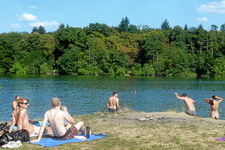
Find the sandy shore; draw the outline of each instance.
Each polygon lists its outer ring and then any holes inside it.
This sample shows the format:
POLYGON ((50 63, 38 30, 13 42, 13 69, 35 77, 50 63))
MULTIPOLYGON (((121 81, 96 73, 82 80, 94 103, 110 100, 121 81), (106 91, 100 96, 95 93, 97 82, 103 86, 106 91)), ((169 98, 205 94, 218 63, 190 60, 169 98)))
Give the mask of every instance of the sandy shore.
MULTIPOLYGON (((108 137, 98 140, 86 142, 66 144, 61 146, 54 147, 48 149, 97 149, 95 150, 104 149, 122 150, 131 149, 144 149, 161 150, 192 149, 197 150, 201 149, 206 150, 216 149, 217 150, 221 150, 225 149, 225 142, 216 141, 216 139, 221 137, 225 137, 225 120, 214 120, 209 118, 205 118, 189 116, 185 113, 169 112, 158 112, 150 113, 144 112, 124 111, 117 114, 112 114, 99 112, 99 113, 80 116, 76 116, 75 119, 77 121, 84 121, 85 124, 91 127, 93 133, 103 133, 109 135, 108 137)), ((21 149, 47 149, 36 145, 24 144, 21 149)))

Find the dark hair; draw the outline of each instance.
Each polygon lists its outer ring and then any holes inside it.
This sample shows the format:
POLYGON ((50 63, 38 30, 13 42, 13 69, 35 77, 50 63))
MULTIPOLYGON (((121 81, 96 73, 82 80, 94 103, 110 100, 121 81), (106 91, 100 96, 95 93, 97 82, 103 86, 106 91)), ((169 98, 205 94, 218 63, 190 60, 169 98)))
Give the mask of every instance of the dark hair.
POLYGON ((215 99, 216 96, 214 95, 210 98, 215 99))
POLYGON ((16 94, 15 99, 19 99, 21 97, 17 95, 16 94))
POLYGON ((116 92, 113 92, 113 95, 118 94, 117 90, 116 92))
POLYGON ((188 94, 184 93, 183 92, 182 97, 186 97, 187 95, 188 94))

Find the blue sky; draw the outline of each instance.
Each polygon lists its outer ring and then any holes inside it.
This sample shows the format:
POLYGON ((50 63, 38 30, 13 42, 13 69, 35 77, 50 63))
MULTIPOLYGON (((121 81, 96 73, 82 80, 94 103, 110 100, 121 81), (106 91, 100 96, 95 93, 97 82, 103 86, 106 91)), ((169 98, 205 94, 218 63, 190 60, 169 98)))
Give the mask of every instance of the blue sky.
POLYGON ((0 33, 16 31, 17 32, 31 32, 33 27, 41 25, 44 26, 47 31, 55 31, 60 23, 75 27, 83 27, 88 26, 89 23, 104 23, 110 26, 118 26, 122 18, 126 16, 129 18, 131 24, 137 25, 147 25, 153 28, 160 28, 163 20, 167 19, 172 27, 176 25, 184 26, 186 23, 189 27, 193 26, 196 27, 201 23, 205 29, 209 29, 212 24, 219 26, 225 22, 225 0, 2 0, 0 3, 0 33))

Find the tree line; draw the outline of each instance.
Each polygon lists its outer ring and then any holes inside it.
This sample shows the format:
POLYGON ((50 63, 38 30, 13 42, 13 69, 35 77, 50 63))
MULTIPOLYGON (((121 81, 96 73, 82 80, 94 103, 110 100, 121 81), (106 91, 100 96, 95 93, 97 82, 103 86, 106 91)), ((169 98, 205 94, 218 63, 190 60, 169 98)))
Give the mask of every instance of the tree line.
POLYGON ((171 77, 175 76, 186 77, 221 77, 225 76, 225 23, 220 26, 212 25, 210 30, 205 30, 201 24, 198 27, 178 26, 171 27, 168 21, 164 20, 161 25, 161 28, 157 29, 151 28, 147 25, 137 26, 130 23, 129 19, 126 17, 121 20, 120 25, 113 27, 99 23, 91 23, 86 27, 83 28, 67 26, 61 24, 56 31, 46 33, 45 28, 41 26, 33 28, 32 33, 24 32, 0 33, 0 74, 61 74, 84 75, 106 75, 113 76, 117 75, 154 76, 162 76, 171 77))

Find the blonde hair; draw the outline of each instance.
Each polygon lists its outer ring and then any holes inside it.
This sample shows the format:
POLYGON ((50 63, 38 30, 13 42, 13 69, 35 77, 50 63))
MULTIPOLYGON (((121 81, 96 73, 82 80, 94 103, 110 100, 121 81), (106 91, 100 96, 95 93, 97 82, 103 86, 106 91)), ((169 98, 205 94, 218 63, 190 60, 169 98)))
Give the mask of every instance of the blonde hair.
POLYGON ((61 105, 60 99, 58 97, 54 97, 52 100, 52 102, 51 102, 53 107, 56 107, 61 105))

